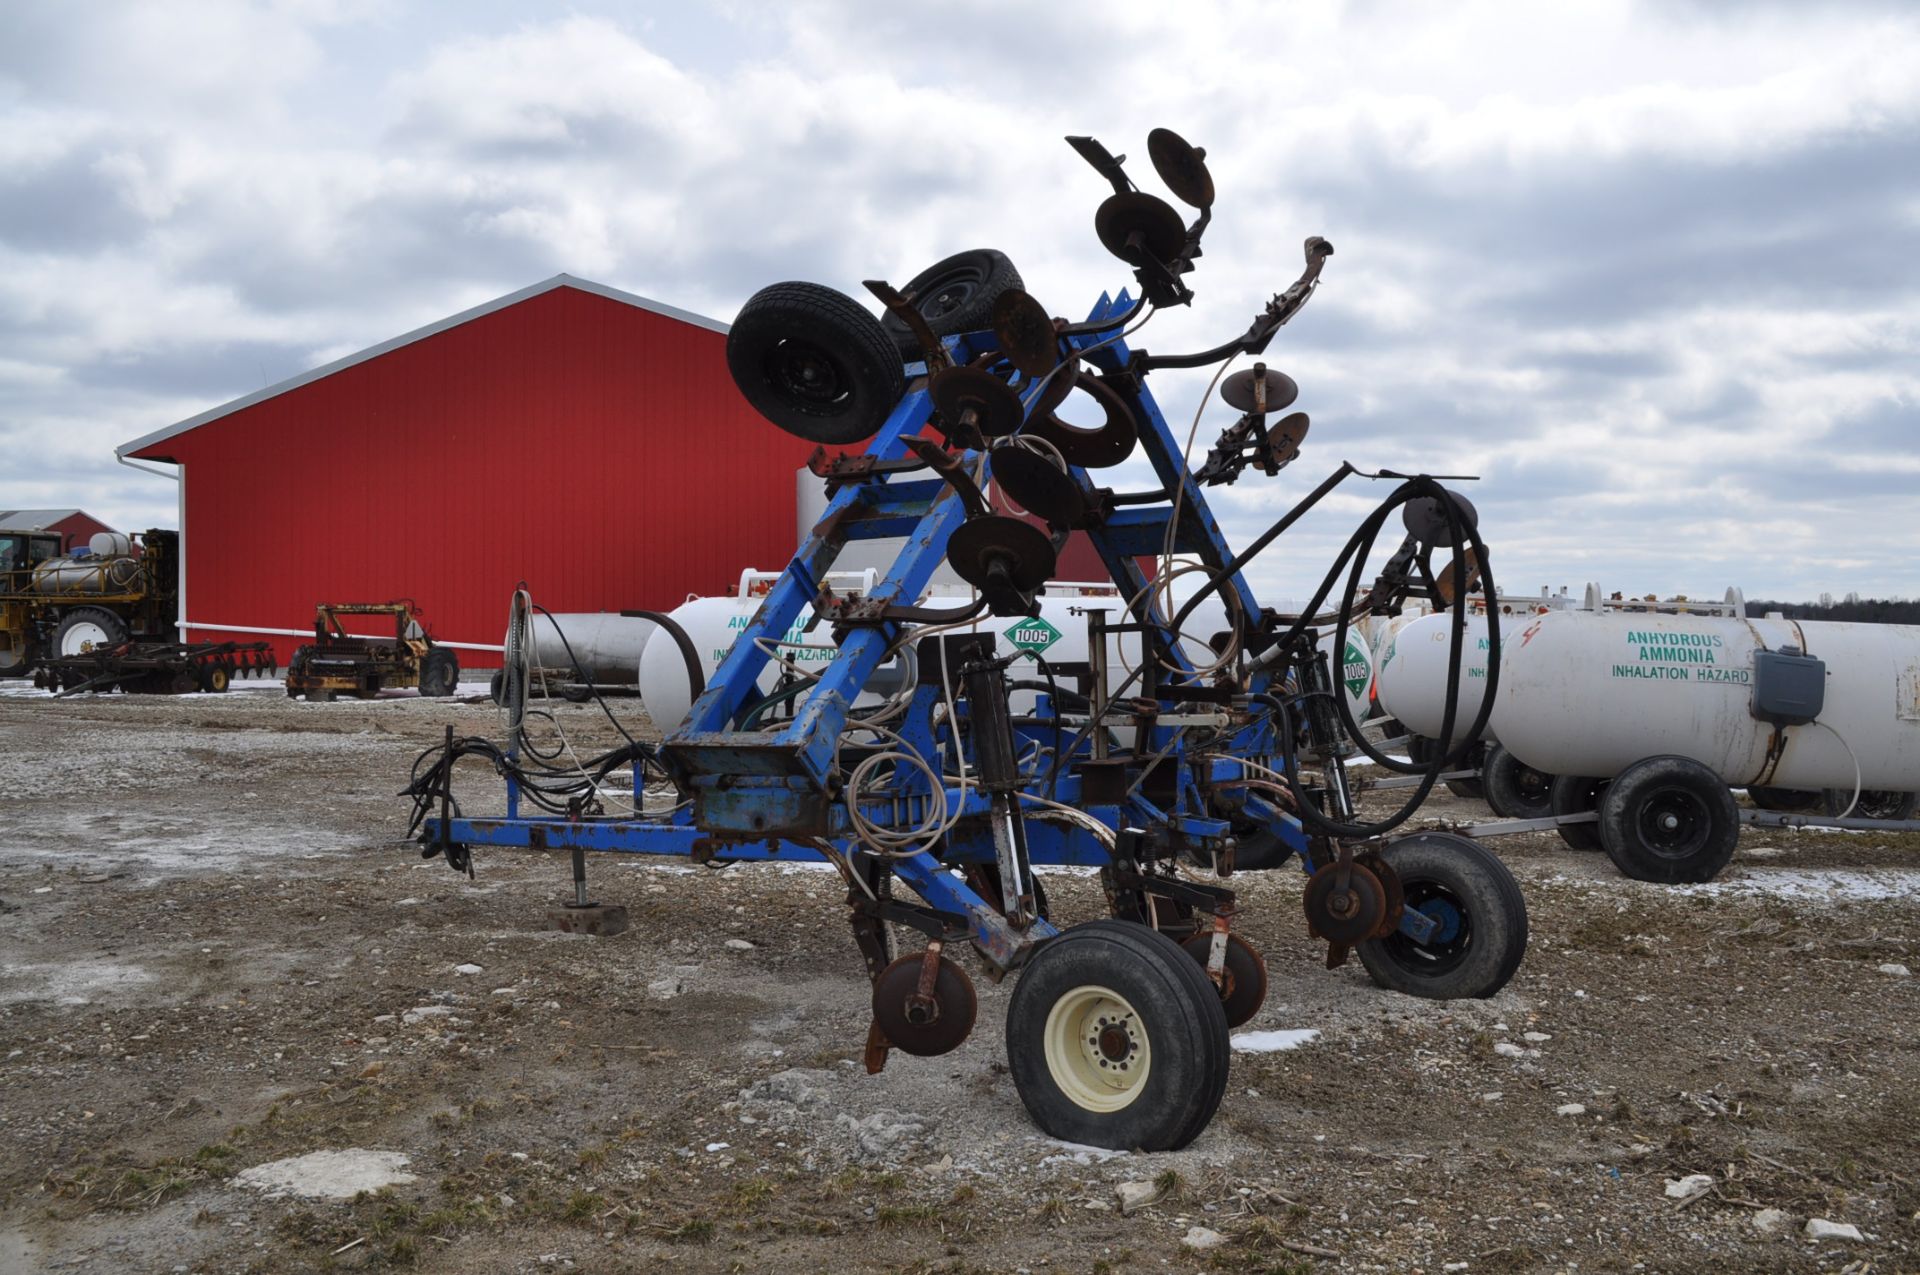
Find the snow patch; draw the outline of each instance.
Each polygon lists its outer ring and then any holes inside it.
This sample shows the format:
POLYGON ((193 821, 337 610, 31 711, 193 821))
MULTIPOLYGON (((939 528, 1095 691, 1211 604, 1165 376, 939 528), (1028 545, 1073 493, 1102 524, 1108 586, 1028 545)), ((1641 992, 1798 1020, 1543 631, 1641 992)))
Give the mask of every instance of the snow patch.
POLYGON ((1318 1038, 1321 1034, 1318 1029, 1284 1029, 1241 1033, 1230 1038, 1233 1050, 1244 1052, 1275 1052, 1295 1049, 1318 1038))
POLYGON ((1736 895, 1777 897, 1831 901, 1887 900, 1920 897, 1920 871, 1907 870, 1813 869, 1771 869, 1747 868, 1707 883, 1658 887, 1663 891, 1696 896, 1736 895))
POLYGON ((361 1149, 319 1151, 242 1170, 234 1180, 240 1184, 276 1196, 294 1195, 318 1199, 347 1200, 358 1194, 415 1181, 415 1175, 404 1171, 410 1159, 402 1153, 361 1149))

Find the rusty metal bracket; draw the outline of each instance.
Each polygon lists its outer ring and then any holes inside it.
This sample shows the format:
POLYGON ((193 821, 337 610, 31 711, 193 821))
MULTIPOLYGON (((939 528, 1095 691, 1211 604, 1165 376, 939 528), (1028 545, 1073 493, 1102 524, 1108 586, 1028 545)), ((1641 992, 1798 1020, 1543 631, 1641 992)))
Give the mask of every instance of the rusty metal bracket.
POLYGON ((913 295, 900 293, 884 280, 867 280, 862 283, 892 314, 908 327, 926 354, 927 371, 930 375, 954 365, 941 339, 933 333, 925 318, 912 304, 913 295))
POLYGON ((826 493, 831 498, 841 487, 868 480, 879 475, 917 471, 926 466, 926 462, 918 458, 899 458, 888 460, 872 455, 851 455, 845 453, 829 458, 825 446, 818 446, 805 462, 810 472, 826 481, 826 493))

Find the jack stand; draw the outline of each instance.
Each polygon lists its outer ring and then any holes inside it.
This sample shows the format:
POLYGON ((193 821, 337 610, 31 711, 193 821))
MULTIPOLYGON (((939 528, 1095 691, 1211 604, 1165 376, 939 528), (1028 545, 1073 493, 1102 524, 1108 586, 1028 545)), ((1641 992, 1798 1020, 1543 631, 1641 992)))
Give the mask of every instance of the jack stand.
POLYGON ((587 894, 585 870, 585 850, 576 845, 572 851, 574 900, 549 910, 549 927, 564 932, 610 937, 625 932, 629 923, 627 908, 619 905, 607 905, 590 901, 587 894))

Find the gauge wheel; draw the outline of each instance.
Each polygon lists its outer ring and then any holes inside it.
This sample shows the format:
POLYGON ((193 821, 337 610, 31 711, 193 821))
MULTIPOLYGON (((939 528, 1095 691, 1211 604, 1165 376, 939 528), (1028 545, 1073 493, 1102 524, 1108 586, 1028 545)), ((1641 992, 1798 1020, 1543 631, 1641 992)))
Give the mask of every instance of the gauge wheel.
POLYGON ((1725 781, 1711 769, 1689 758, 1664 754, 1634 763, 1613 780, 1599 803, 1599 835, 1603 847, 1623 874, 1633 879, 1664 884, 1706 882, 1716 876, 1730 860, 1738 843, 1738 810, 1725 781))
POLYGON ((1423 832, 1396 839, 1379 853, 1400 881, 1406 910, 1422 913, 1436 923, 1426 940, 1418 942, 1403 930, 1356 945, 1363 964, 1377 985, 1406 994, 1429 999, 1490 998, 1508 983, 1524 957, 1528 939, 1528 918, 1523 894, 1507 866, 1477 842, 1452 833, 1423 832))
POLYGON ((1230 1062, 1229 1028, 1219 995, 1201 967, 1170 938, 1138 925, 1106 918, 1075 927, 1041 947, 1020 975, 1009 1004, 1006 1027, 1008 1063, 1015 1087, 1034 1122, 1047 1135, 1070 1142, 1121 1150, 1163 1151, 1184 1148, 1208 1126, 1224 1094, 1230 1062))
POLYGON ((743 307, 727 334, 726 357, 735 384, 757 412, 783 430, 821 445, 850 445, 878 432, 905 392, 905 378, 901 355, 877 319, 851 297, 817 284, 787 281, 761 289, 743 307))
POLYGON ((198 689, 203 692, 214 693, 224 693, 228 690, 231 679, 231 673, 227 666, 218 662, 204 663, 197 669, 195 680, 198 689))

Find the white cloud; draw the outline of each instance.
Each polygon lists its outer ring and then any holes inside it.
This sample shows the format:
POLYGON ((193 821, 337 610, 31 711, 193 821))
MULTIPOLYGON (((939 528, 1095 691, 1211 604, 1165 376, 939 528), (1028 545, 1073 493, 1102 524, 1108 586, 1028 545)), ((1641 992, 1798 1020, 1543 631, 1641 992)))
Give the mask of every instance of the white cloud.
MULTIPOLYGON (((85 505, 132 525, 169 516, 172 492, 110 467, 111 446, 207 406, 564 268, 724 318, 760 283, 805 276, 847 289, 980 243, 1009 247, 1037 296, 1072 316, 1127 277, 1089 234, 1102 183, 1060 144, 1066 132, 1094 132, 1144 167, 1144 132, 1166 122, 1208 146, 1221 197, 1192 310, 1160 315, 1140 339, 1156 351, 1214 345, 1297 271, 1303 236, 1323 232, 1338 246, 1319 297, 1268 354, 1299 379, 1316 430, 1294 472, 1222 493, 1223 518, 1239 536, 1254 532, 1337 460, 1487 474, 1474 490, 1510 581, 1528 588, 1596 572, 1634 591, 1715 588, 1731 575, 1756 593, 1920 592, 1907 544, 1920 500, 1893 481, 1907 461, 1879 463, 1920 401, 1920 286, 1907 268, 1920 233, 1907 174, 1920 159, 1920 29, 1895 7, 1643 8, 1619 3, 1414 5, 1108 4, 1092 10, 992 2, 953 24, 877 0, 634 15, 586 2, 565 15, 316 3, 14 7, 0 26, 0 437, 10 457, 36 454, 18 438, 54 439, 44 468, 9 467, 0 500, 85 505), (1647 533, 1681 509, 1687 534, 1647 533)), ((1304 593, 1362 503, 1344 499, 1259 571, 1285 592, 1304 593)), ((1205 374, 1167 375, 1155 382, 1183 437, 1205 374)), ((1215 406, 1196 448, 1229 414, 1215 406)))

